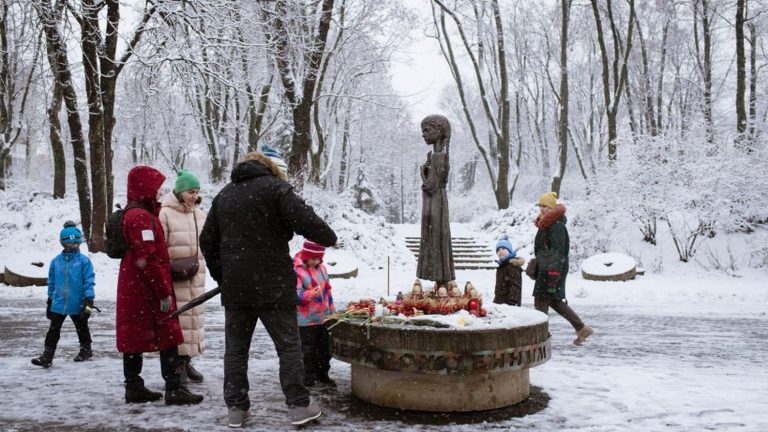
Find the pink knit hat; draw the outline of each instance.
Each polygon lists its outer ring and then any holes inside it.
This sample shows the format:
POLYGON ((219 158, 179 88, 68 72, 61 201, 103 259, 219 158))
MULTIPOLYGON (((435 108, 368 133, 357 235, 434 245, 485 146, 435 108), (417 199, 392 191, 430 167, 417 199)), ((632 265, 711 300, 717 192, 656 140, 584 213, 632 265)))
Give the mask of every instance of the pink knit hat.
POLYGON ((324 255, 326 248, 323 246, 308 240, 306 240, 303 245, 301 251, 302 259, 322 259, 324 255))

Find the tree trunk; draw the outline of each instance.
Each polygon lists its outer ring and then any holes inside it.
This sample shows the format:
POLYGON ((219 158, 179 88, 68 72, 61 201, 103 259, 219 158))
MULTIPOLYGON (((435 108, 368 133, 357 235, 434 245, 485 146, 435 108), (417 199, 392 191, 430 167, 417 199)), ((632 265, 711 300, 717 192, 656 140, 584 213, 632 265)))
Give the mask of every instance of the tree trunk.
POLYGON ((559 195, 567 164, 568 146, 569 114, 569 94, 567 53, 568 47, 568 31, 571 0, 561 0, 561 29, 560 52, 560 76, 559 103, 558 136, 560 149, 559 160, 560 165, 558 175, 552 178, 551 190, 555 192, 559 195))
POLYGON ((288 159, 288 172, 298 185, 303 185, 307 173, 308 159, 312 141, 311 135, 312 131, 311 110, 314 100, 314 95, 320 66, 324 54, 330 27, 334 5, 334 0, 322 0, 321 10, 317 30, 312 36, 312 47, 305 56, 304 60, 305 70, 302 78, 301 95, 296 85, 292 67, 289 62, 289 40, 294 39, 288 33, 284 22, 286 15, 284 0, 277 0, 276 5, 277 11, 272 18, 275 31, 266 35, 269 43, 274 43, 277 53, 275 58, 285 92, 285 97, 292 106, 293 122, 293 129, 291 149, 288 159))
POLYGON ((746 0, 737 0, 735 23, 736 51, 736 100, 735 104, 736 110, 736 118, 738 139, 743 141, 747 126, 747 116, 745 103, 746 83, 746 61, 744 41, 745 39, 744 29, 745 19, 745 8, 746 0))
MULTIPOLYGON (((46 35, 49 62, 55 78, 61 87, 63 97, 67 113, 67 120, 70 132, 70 138, 73 150, 75 175, 80 209, 81 223, 86 242, 90 240, 92 222, 91 221, 91 197, 88 176, 87 158, 76 93, 72 81, 72 75, 68 61, 66 48, 62 43, 63 39, 58 29, 58 25, 61 15, 61 9, 53 10, 47 0, 36 0, 34 4, 39 16, 46 35)), ((64 6, 60 3, 59 8, 64 6)))
POLYGON ((755 132, 756 122, 757 77, 757 68, 756 64, 757 52, 757 35, 755 23, 750 23, 748 27, 750 35, 750 67, 749 98, 749 118, 748 122, 749 126, 749 131, 748 136, 751 142, 754 143, 756 136, 755 132))
POLYGON ((51 103, 48 109, 49 133, 53 157, 54 167, 53 197, 57 199, 63 198, 66 193, 66 167, 65 150, 61 135, 61 123, 59 118, 62 102, 62 92, 61 85, 54 78, 52 93, 52 98, 51 103))
POLYGON ((99 57, 97 51, 101 42, 98 19, 99 9, 93 0, 83 0, 83 11, 81 27, 83 67, 84 71, 88 111, 88 139, 90 151, 91 177, 91 182, 93 190, 92 201, 92 220, 91 233, 88 243, 90 252, 99 252, 104 250, 104 227, 107 215, 107 197, 105 159, 105 148, 103 124, 103 111, 99 65, 99 57))
POLYGON ((710 18, 710 5, 709 0, 696 0, 693 7, 694 17, 694 44, 697 56, 697 61, 703 81, 703 107, 702 109, 705 123, 707 140, 708 144, 712 144, 714 139, 713 111, 712 110, 712 62, 711 64, 712 50, 711 39, 712 35, 710 18), (701 25, 701 38, 703 42, 703 53, 701 53, 702 48, 699 41, 699 22, 701 25))
POLYGON ((341 153, 339 167, 338 192, 343 192, 347 184, 348 167, 349 149, 350 126, 349 111, 345 117, 343 129, 341 153))
POLYGON ((621 95, 627 78, 627 69, 628 57, 631 50, 631 42, 635 18, 634 0, 628 0, 630 11, 628 21, 627 40, 626 45, 623 49, 623 59, 619 68, 619 56, 621 55, 620 38, 612 18, 612 5, 610 0, 606 1, 606 10, 609 17, 614 44, 614 56, 611 69, 609 65, 609 58, 606 47, 605 36, 602 26, 602 21, 596 0, 591 0, 592 8, 597 30, 597 38, 600 49, 601 57, 603 84, 603 90, 608 132, 608 161, 613 164, 617 157, 617 145, 616 140, 618 136, 617 118, 621 95), (613 88, 611 84, 611 74, 613 78, 613 88))
POLYGON ((497 138, 497 144, 499 152, 499 169, 495 192, 498 209, 505 209, 509 207, 510 201, 510 197, 508 187, 509 165, 509 155, 510 133, 509 129, 510 121, 510 110, 507 69, 506 60, 506 52, 504 36, 504 32, 498 0, 492 0, 491 5, 494 16, 494 20, 496 27, 497 48, 499 75, 501 90, 499 97, 501 106, 500 113, 501 134, 497 138))

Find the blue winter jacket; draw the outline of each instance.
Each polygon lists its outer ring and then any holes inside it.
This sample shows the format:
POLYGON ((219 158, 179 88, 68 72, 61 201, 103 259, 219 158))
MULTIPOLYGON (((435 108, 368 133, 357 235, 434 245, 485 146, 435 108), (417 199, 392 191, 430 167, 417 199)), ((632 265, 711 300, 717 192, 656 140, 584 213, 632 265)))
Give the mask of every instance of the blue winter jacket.
POLYGON ((65 315, 79 315, 84 307, 84 301, 88 299, 93 300, 95 296, 94 288, 95 280, 94 270, 91 261, 78 251, 62 252, 51 261, 48 278, 48 295, 52 300, 51 312, 65 315))

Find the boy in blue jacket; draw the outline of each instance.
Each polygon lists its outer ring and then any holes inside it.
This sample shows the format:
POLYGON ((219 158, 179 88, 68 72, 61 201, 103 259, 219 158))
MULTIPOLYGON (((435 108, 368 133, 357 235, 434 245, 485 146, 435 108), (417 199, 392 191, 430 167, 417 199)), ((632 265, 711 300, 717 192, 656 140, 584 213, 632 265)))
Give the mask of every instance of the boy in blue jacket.
POLYGON ((82 233, 71 220, 64 223, 64 228, 60 233, 60 242, 64 249, 62 253, 57 256, 51 261, 48 278, 48 295, 46 316, 50 321, 50 326, 44 342, 44 352, 38 357, 31 360, 32 364, 46 368, 51 366, 54 355, 60 336, 60 331, 68 314, 75 326, 80 346, 79 354, 74 359, 75 363, 88 360, 92 357, 91 342, 91 337, 88 325, 88 319, 93 308, 95 276, 92 263, 86 256, 80 253, 79 247, 82 242, 82 233))

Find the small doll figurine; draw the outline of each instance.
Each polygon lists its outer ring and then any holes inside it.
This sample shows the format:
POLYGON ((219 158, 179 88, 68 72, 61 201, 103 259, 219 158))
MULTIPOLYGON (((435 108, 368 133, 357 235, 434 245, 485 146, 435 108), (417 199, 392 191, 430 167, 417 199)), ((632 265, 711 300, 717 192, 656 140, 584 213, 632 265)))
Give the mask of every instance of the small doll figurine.
POLYGON ((471 291, 474 290, 476 291, 471 281, 467 281, 466 285, 465 283, 464 293, 464 297, 474 297, 471 295, 471 291))
POLYGON ((437 289, 436 296, 439 298, 447 298, 448 296, 448 292, 446 288, 442 286, 437 289))
POLYGON ((416 280, 413 285, 411 295, 410 297, 415 299, 419 299, 423 298, 423 290, 420 279, 416 279, 416 280))
POLYGON ((396 297, 396 304, 398 305, 402 304, 404 297, 402 292, 400 291, 399 291, 396 297))
POLYGON ((454 281, 449 281, 448 286, 448 293, 450 297, 461 297, 462 295, 461 291, 460 291, 456 282, 454 281))

